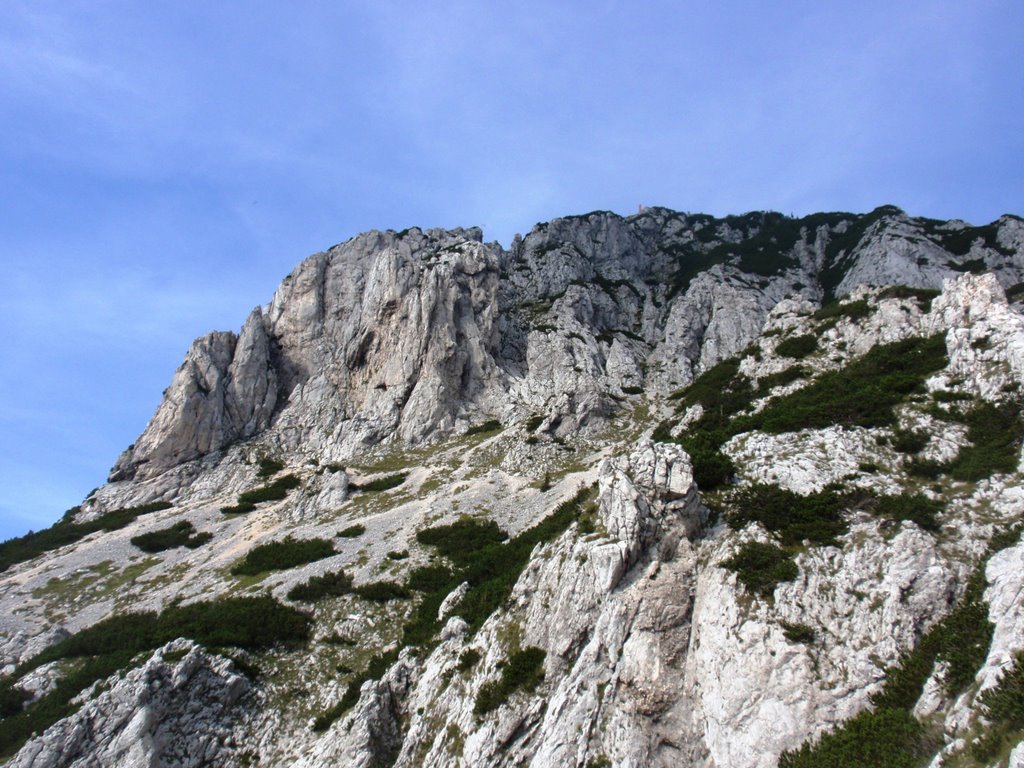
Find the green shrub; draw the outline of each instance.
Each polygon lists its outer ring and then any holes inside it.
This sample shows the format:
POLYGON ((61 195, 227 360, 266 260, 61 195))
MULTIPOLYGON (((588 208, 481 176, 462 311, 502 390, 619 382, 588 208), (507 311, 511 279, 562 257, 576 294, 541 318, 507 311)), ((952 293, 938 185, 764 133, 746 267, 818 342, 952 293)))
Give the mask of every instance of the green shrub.
POLYGON ((220 507, 220 512, 227 515, 240 514, 247 514, 257 509, 256 505, 251 502, 245 502, 234 505, 220 507))
POLYGON ((398 658, 398 650, 396 649, 372 657, 364 671, 356 675, 349 683, 341 699, 333 706, 314 719, 312 729, 317 732, 322 732, 358 702, 361 686, 367 681, 373 679, 379 679, 398 658))
POLYGON ((1009 736, 1024 729, 1024 653, 1018 652, 1009 668, 1003 671, 996 686, 985 691, 978 700, 984 709, 985 718, 991 723, 971 750, 978 760, 987 765, 993 761, 1003 747, 1012 745, 1012 741, 1009 736))
POLYGON ((493 520, 483 521, 466 516, 451 524, 433 527, 417 532, 416 537, 419 543, 435 547, 440 554, 450 558, 455 562, 464 565, 473 560, 479 551, 491 545, 505 541, 508 537, 493 520))
POLYGON ((257 476, 263 478, 270 477, 282 470, 285 464, 282 461, 271 458, 263 458, 259 460, 257 476))
POLYGON ((964 402, 974 400, 971 395, 964 393, 945 390, 936 390, 931 393, 933 398, 936 402, 953 403, 964 402))
POLYGON ((808 370, 802 366, 795 365, 776 373, 763 376, 758 380, 758 385, 757 389, 758 393, 766 393, 775 388, 786 385, 802 378, 806 378, 809 374, 808 370))
POLYGON ((775 350, 778 355, 795 359, 801 359, 808 356, 817 350, 818 346, 817 338, 814 335, 808 334, 788 338, 779 343, 775 350))
POLYGON ((125 527, 142 515, 171 508, 170 502, 154 502, 147 504, 113 510, 87 522, 79 523, 72 522, 73 517, 80 511, 77 507, 68 510, 62 519, 52 526, 39 532, 31 532, 23 536, 10 539, 0 544, 0 572, 6 571, 12 565, 29 560, 39 555, 79 541, 94 532, 118 530, 125 527))
POLYGON ((908 473, 913 476, 933 480, 937 478, 948 471, 950 464, 934 460, 917 458, 915 457, 905 464, 908 473))
POLYGON ((963 419, 968 426, 968 438, 972 444, 961 449, 949 468, 950 473, 955 480, 977 481, 998 473, 1010 473, 1015 471, 1019 460, 1021 437, 1024 433, 1020 405, 1014 402, 997 405, 982 401, 964 415, 963 419))
POLYGON ((407 473, 397 473, 373 480, 362 484, 350 483, 348 487, 350 491, 375 492, 380 492, 392 489, 403 484, 407 477, 407 473))
POLYGON ((786 551, 775 545, 752 541, 744 544, 736 554, 722 562, 722 566, 737 573, 737 577, 745 587, 755 593, 765 596, 771 595, 778 583, 791 580, 797 577, 799 570, 792 558, 786 551))
POLYGON ((267 501, 277 501, 286 498, 288 491, 300 486, 301 482, 297 476, 290 474, 284 476, 265 486, 239 494, 238 501, 239 506, 250 504, 256 504, 267 501))
POLYGON ((442 589, 454 588, 458 583, 453 583, 455 579, 455 574, 450 568, 440 565, 428 565, 414 569, 410 572, 407 584, 410 589, 423 592, 429 592, 442 589))
POLYGON ((474 711, 477 715, 482 715, 499 707, 514 693, 519 690, 532 691, 544 680, 543 664, 546 654, 542 649, 535 647, 527 647, 512 655, 502 669, 500 679, 482 685, 477 695, 474 711))
POLYGON ((387 554, 387 558, 392 560, 397 561, 408 559, 409 555, 408 550, 403 550, 401 551, 389 551, 387 554))
POLYGON ((337 537, 344 538, 355 538, 360 536, 366 532, 366 527, 360 524, 355 524, 337 532, 337 537))
POLYGON ((870 427, 888 426, 896 421, 893 407, 903 401, 907 395, 923 390, 924 379, 948 364, 944 336, 938 334, 927 338, 913 338, 891 344, 877 346, 842 370, 827 372, 806 387, 772 402, 757 415, 736 418, 728 431, 732 434, 757 429, 772 433, 790 432, 808 428, 823 428, 834 425, 870 427))
POLYGON ((469 427, 465 433, 465 436, 469 436, 481 434, 486 434, 499 432, 504 428, 500 421, 491 419, 480 424, 469 427))
POLYGON ((32 694, 19 688, 15 688, 8 680, 0 680, 0 719, 9 717, 17 714, 21 712, 25 703, 32 698, 32 694))
POLYGON ((639 386, 624 386, 620 388, 625 395, 642 395, 645 391, 643 387, 639 386))
POLYGON ((815 312, 813 318, 819 320, 830 320, 834 321, 843 317, 853 320, 861 319, 870 315, 872 311, 870 306, 866 300, 862 299, 843 303, 835 302, 827 304, 815 312))
POLYGON ((476 649, 470 648, 463 651, 458 660, 457 668, 459 672, 466 672, 473 668, 479 661, 482 657, 480 652, 476 649))
POLYGON ((918 721, 905 710, 881 708, 876 710, 862 712, 831 733, 824 735, 816 743, 805 743, 799 750, 783 752, 778 763, 779 768, 836 768, 840 766, 856 766, 860 768, 919 768, 927 754, 924 729, 918 721))
POLYGON ((543 424, 545 417, 541 415, 534 415, 526 420, 525 427, 528 432, 534 432, 543 424))
POLYGON ((273 570, 284 570, 332 556, 336 553, 331 541, 315 538, 298 540, 290 536, 282 540, 260 545, 249 551, 244 558, 230 570, 233 575, 255 575, 273 570))
POLYGON ((815 638, 815 633, 813 628, 807 625, 799 623, 781 622, 781 624, 785 638, 793 643, 812 644, 815 638))
POLYGON ((921 431, 897 429, 893 431, 892 446, 897 452, 908 454, 914 454, 918 453, 926 447, 930 439, 929 435, 925 432, 921 431))
POLYGON ((352 577, 343 570, 339 570, 312 577, 306 581, 296 585, 286 594, 290 600, 312 602, 328 597, 340 596, 351 592, 352 586, 352 577))
POLYGON ((161 529, 131 538, 131 543, 147 553, 155 553, 182 546, 194 549, 204 544, 213 538, 212 534, 208 533, 197 534, 191 522, 181 521, 167 528, 161 529))
POLYGON ((935 531, 939 530, 940 525, 936 518, 937 514, 942 511, 942 504, 919 494, 903 494, 879 496, 874 512, 880 516, 899 521, 912 521, 924 530, 935 531))
POLYGON ((392 581, 379 581, 365 584, 354 588, 353 592, 363 599, 376 602, 387 602, 396 599, 404 599, 411 596, 410 590, 401 585, 392 581))
POLYGON ((844 500, 836 491, 829 489, 814 494, 800 495, 773 485, 755 484, 733 492, 726 500, 726 522, 735 530, 739 530, 752 522, 759 522, 768 530, 779 536, 783 544, 789 546, 798 545, 807 540, 817 544, 835 544, 838 537, 847 532, 848 526, 841 514, 844 500))

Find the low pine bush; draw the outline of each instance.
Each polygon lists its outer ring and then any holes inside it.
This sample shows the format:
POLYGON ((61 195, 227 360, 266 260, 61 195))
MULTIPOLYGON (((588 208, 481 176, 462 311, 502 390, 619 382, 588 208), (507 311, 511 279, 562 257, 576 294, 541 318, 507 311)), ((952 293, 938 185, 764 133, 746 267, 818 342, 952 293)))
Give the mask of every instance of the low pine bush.
POLYGON ((757 542, 746 542, 736 554, 722 562, 722 566, 737 573, 737 577, 746 588, 757 594, 764 596, 771 595, 778 583, 792 580, 800 573, 791 555, 776 545, 757 542))
POLYGON ((335 555, 335 549, 330 541, 316 538, 308 539, 295 539, 290 536, 282 540, 260 545, 249 551, 244 558, 230 570, 233 575, 256 575, 269 571, 287 569, 335 555))
POLYGON ((161 529, 131 538, 131 543, 147 553, 155 553, 182 546, 195 549, 209 541, 214 537, 211 533, 196 533, 195 529, 191 522, 182 521, 167 528, 161 529))
POLYGON ((329 597, 335 597, 347 594, 352 591, 352 577, 343 570, 339 570, 312 577, 306 581, 296 585, 286 594, 289 600, 313 602, 329 597))
POLYGON ((542 649, 535 647, 527 647, 512 655, 502 669, 500 679, 481 685, 475 702, 474 711, 477 715, 482 715, 499 707, 514 693, 520 690, 533 691, 544 679, 543 665, 546 654, 542 649))

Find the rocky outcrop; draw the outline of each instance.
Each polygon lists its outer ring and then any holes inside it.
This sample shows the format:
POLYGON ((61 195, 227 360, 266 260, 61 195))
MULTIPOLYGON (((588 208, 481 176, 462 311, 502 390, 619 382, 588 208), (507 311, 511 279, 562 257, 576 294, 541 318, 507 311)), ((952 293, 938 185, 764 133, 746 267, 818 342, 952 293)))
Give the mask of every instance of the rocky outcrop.
POLYGON ((234 671, 230 660, 215 657, 187 641, 177 640, 161 648, 144 664, 121 679, 113 678, 95 697, 85 702, 75 714, 62 720, 25 745, 9 764, 10 768, 86 768, 104 766, 188 768, 237 765, 243 735, 236 729, 243 697, 249 689, 248 681, 234 671))

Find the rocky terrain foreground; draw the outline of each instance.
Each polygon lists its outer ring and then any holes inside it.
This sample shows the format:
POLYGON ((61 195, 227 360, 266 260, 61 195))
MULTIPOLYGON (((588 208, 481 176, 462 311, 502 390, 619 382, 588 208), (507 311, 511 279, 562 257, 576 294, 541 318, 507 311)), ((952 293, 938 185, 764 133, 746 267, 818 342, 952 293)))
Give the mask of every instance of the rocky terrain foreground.
POLYGON ((505 250, 475 229, 368 232, 303 261, 235 333, 215 332, 194 341, 147 428, 116 461, 108 481, 51 528, 0 544, 0 759, 8 766, 509 766, 783 768, 823 766, 1024 766, 1024 490, 1021 461, 1024 354, 1024 220, 1008 215, 986 226, 914 218, 889 205, 865 215, 830 213, 794 219, 770 212, 719 218, 652 208, 629 218, 601 212, 539 224, 505 250))

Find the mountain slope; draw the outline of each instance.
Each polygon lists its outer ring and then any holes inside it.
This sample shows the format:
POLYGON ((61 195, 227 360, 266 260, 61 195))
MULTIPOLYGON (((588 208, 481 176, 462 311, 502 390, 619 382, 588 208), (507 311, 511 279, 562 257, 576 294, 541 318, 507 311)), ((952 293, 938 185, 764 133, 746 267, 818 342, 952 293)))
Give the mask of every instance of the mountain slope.
POLYGON ((117 463, 108 483, 48 533, 1 545, 4 750, 20 748, 11 765, 84 765, 117 759, 172 765, 718 765, 829 765, 871 745, 914 766, 948 750, 965 766, 1007 757, 1024 723, 984 708, 1024 642, 1017 523, 1022 515, 1019 400, 1024 373, 1024 319, 1006 299, 1024 279, 1024 222, 1008 216, 985 228, 915 219, 887 206, 867 215, 823 214, 796 220, 769 213, 722 219, 653 209, 628 218, 600 212, 538 225, 508 250, 481 242, 480 230, 368 233, 303 262, 238 334, 214 333, 194 343, 147 429, 117 463), (158 611, 127 647, 111 648, 98 628, 121 634, 139 611, 158 611), (170 734, 190 731, 201 748, 182 751, 170 734), (227 601, 270 593, 280 606, 227 601), (984 717, 1001 725, 972 747, 984 717), (77 680, 88 702, 62 705, 77 680), (188 697, 197 702, 191 721, 176 712, 188 697), (838 728, 816 750, 801 745, 838 728), (137 670, 91 688, 118 668, 137 670))

